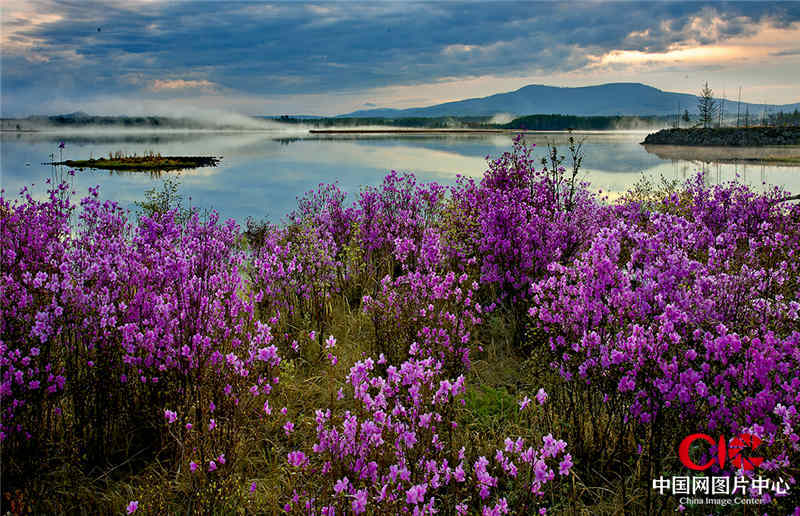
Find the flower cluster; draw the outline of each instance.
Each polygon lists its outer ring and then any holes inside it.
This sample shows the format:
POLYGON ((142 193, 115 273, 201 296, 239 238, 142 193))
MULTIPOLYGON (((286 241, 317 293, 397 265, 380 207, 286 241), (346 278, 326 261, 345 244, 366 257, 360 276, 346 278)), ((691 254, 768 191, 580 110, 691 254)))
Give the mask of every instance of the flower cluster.
POLYGON ((24 450, 34 453, 43 441, 77 436, 89 462, 101 460, 120 443, 111 441, 124 433, 157 429, 165 446, 171 446, 186 467, 192 459, 209 466, 210 472, 233 460, 235 440, 230 437, 244 418, 253 416, 268 393, 280 360, 269 328, 254 317, 254 301, 242 284, 244 254, 236 248, 240 232, 232 220, 221 224, 213 212, 203 221, 196 212, 182 223, 177 223, 174 211, 141 217, 136 225, 116 203, 100 201, 96 188, 82 201, 73 224, 70 219, 75 209, 68 199, 66 186, 53 187, 48 201, 36 201, 26 191, 23 202, 2 201, 3 254, 2 297, 2 419, 0 429, 4 448, 13 452, 15 466, 25 466, 24 450), (111 432, 112 428, 127 428, 126 432, 111 432), (58 417, 69 409, 70 418, 58 417))
POLYGON ((800 460, 797 408, 800 383, 800 334, 799 328, 800 208, 780 206, 781 192, 772 191, 759 195, 738 184, 706 187, 700 177, 689 185, 684 195, 666 198, 664 210, 644 211, 637 205, 624 205, 614 208, 622 215, 600 229, 571 264, 550 264, 547 277, 532 284, 533 304, 529 311, 537 325, 548 332, 553 365, 565 379, 623 401, 627 414, 641 424, 660 426, 669 421, 688 429, 706 429, 732 436, 747 430, 769 442, 774 465, 800 460))
POLYGON ((380 512, 395 513, 433 514, 442 508, 455 508, 459 514, 467 514, 469 510, 482 510, 484 514, 508 514, 510 497, 514 496, 515 508, 524 512, 541 505, 546 486, 558 476, 568 475, 572 464, 571 456, 565 453, 566 443, 549 435, 543 437, 541 447, 537 448, 523 438, 506 439, 491 461, 484 456, 471 456, 464 447, 456 450, 453 445, 459 434, 456 412, 467 386, 464 375, 449 380, 443 373, 441 362, 430 356, 426 358, 411 358, 397 367, 389 365, 383 375, 375 370, 383 361, 370 358, 358 362, 351 368, 348 379, 357 407, 342 414, 333 414, 330 409, 316 411, 316 440, 309 455, 299 449, 288 454, 288 463, 297 470, 295 481, 299 488, 285 507, 286 512, 331 514, 342 512, 364 513, 367 507, 380 512))

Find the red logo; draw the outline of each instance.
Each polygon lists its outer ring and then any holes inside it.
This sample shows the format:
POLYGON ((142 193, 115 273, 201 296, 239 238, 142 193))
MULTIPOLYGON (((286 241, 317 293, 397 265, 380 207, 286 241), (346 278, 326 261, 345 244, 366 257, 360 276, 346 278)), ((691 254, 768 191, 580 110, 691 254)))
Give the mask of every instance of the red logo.
POLYGON ((732 439, 729 444, 723 435, 717 441, 705 434, 697 433, 688 436, 682 441, 679 447, 679 457, 684 466, 690 469, 698 471, 706 470, 716 463, 722 468, 728 459, 737 469, 742 469, 750 471, 759 466, 764 460, 760 457, 744 457, 741 452, 747 448, 756 449, 763 441, 757 436, 750 434, 742 434, 732 439), (710 459, 707 463, 700 465, 694 463, 688 454, 692 443, 697 440, 707 441, 711 445, 717 444, 717 457, 710 459))

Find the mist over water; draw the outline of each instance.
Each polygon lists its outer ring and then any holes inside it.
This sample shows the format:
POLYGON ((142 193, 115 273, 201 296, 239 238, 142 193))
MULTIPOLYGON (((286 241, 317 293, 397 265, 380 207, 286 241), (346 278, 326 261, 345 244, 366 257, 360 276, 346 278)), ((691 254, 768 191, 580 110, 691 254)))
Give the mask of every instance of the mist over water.
MULTIPOLYGON (((223 131, 203 130, 163 130, 87 128, 30 133, 2 133, 0 182, 7 198, 15 196, 22 187, 36 183, 35 194, 44 196, 43 180, 52 176, 52 167, 42 163, 50 161, 50 153, 59 158, 57 146, 61 140, 65 143, 63 159, 88 159, 119 151, 129 154, 151 151, 167 155, 222 156, 219 166, 158 174, 93 170, 77 171, 72 181, 79 197, 86 195, 88 187, 99 185, 102 198, 118 201, 123 207, 135 209, 134 202, 142 199, 147 189, 160 188, 165 178, 177 179, 188 204, 204 209, 216 209, 225 218, 232 217, 242 224, 248 217, 265 218, 277 223, 296 207, 296 198, 323 183, 338 182, 342 189, 352 195, 365 185, 377 185, 390 170, 415 173, 419 180, 453 184, 458 174, 480 178, 487 167, 485 156, 495 157, 511 148, 513 135, 498 134, 374 135, 311 135, 304 127, 255 120, 255 128, 223 131)), ((612 200, 643 177, 685 180, 701 170, 709 183, 738 179, 760 189, 765 187, 762 183, 780 185, 795 193, 800 192, 800 166, 788 166, 715 162, 702 157, 670 157, 648 152, 640 143, 645 135, 640 132, 589 132, 573 134, 582 142, 585 154, 581 177, 612 200)), ((566 155, 568 133, 528 133, 525 138, 533 147, 537 160, 545 155, 548 145, 555 145, 566 155)), ((251 123, 233 116, 225 122, 251 123)))
POLYGON ((110 131, 119 132, 208 131, 264 131, 293 133, 308 132, 308 127, 301 124, 287 124, 264 118, 248 116, 225 110, 192 106, 181 106, 163 102, 139 102, 133 103, 115 100, 106 101, 94 106, 90 114, 80 111, 48 118, 43 116, 13 120, 8 119, 3 121, 3 129, 13 129, 16 124, 20 124, 23 129, 44 132, 72 133, 79 132, 104 134, 110 131), (158 119, 165 127, 154 126, 136 119, 158 119), (55 122, 52 118, 63 118, 69 122, 55 122))

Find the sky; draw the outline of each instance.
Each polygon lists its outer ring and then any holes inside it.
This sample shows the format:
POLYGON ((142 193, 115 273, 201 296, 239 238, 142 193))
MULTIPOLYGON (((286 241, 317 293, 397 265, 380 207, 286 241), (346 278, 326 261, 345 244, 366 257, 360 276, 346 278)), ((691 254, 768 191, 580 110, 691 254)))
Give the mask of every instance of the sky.
POLYGON ((716 95, 735 99, 741 86, 743 101, 775 104, 800 103, 800 2, 532 2, 378 1, 298 2, 118 0, 0 0, 0 85, 2 117, 65 113, 81 110, 94 114, 179 114, 189 109, 209 109, 253 115, 307 114, 332 115, 376 107, 409 108, 511 91, 526 85, 582 86, 612 82, 641 82, 664 90, 697 94, 706 80, 716 95))

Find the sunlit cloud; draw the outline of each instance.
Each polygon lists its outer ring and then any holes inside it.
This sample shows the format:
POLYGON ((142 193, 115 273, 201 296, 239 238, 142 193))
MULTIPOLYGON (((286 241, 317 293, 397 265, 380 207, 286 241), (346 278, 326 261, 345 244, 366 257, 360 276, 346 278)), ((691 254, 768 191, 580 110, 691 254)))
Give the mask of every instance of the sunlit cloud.
POLYGON ((207 80, 184 80, 182 79, 166 80, 155 79, 150 87, 153 91, 174 90, 196 89, 213 90, 215 89, 215 84, 207 80))
POLYGON ((603 66, 613 64, 649 64, 676 63, 689 64, 719 62, 741 57, 742 53, 742 48, 719 46, 685 48, 666 52, 650 53, 640 51, 622 50, 614 50, 604 55, 597 60, 597 66, 603 66))

